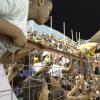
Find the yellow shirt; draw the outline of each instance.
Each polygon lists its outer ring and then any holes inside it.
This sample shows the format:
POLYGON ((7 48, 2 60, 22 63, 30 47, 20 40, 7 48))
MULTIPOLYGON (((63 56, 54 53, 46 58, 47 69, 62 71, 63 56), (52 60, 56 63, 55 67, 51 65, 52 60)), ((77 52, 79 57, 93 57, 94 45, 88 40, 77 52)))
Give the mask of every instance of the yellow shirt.
POLYGON ((34 57, 34 63, 39 63, 39 61, 38 57, 34 57))
MULTIPOLYGON (((92 42, 90 43, 83 44, 77 47, 79 48, 76 49, 79 49, 81 53, 86 52, 84 51, 88 50, 97 45, 97 43, 92 42)), ((94 47, 94 49, 89 51, 88 54, 88 56, 94 56, 95 52, 96 47, 95 49, 94 47)))

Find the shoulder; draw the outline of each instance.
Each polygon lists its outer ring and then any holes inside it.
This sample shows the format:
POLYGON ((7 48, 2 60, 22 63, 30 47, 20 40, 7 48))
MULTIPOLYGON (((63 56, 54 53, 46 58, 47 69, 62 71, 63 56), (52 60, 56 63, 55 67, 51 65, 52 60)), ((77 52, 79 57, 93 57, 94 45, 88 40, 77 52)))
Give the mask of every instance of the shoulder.
POLYGON ((20 16, 21 18, 26 16, 28 13, 29 4, 29 0, 3 0, 1 1, 0 2, 0 17, 3 18, 13 20, 20 19, 20 16))
POLYGON ((28 6, 29 4, 29 0, 1 0, 0 3, 0 15, 7 16, 7 15, 12 14, 12 16, 14 12, 16 14, 18 10, 19 13, 19 10, 24 8, 28 6))
POLYGON ((2 7, 0 7, 0 14, 1 16, 0 17, 6 20, 10 23, 16 26, 20 29, 21 29, 21 30, 24 34, 26 31, 27 21, 28 15, 29 1, 30 0, 3 0, 6 1, 5 4, 4 3, 2 7))

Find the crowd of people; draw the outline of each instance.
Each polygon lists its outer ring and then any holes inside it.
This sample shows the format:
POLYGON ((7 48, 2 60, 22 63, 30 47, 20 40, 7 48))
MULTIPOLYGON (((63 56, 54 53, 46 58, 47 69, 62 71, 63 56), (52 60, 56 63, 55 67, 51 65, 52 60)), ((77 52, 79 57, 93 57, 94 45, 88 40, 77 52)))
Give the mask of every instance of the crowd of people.
MULTIPOLYGON (((83 62, 79 61, 82 59, 74 59, 73 57, 65 56, 61 54, 55 53, 51 51, 51 52, 44 51, 37 49, 36 49, 31 52, 29 52, 29 55, 18 61, 16 63, 13 67, 10 65, 6 67, 6 65, 5 64, 5 68, 9 68, 7 70, 7 77, 12 84, 12 80, 13 82, 13 88, 16 95, 19 99, 26 100, 68 100, 99 100, 100 98, 100 73, 100 69, 99 64, 100 66, 99 57, 100 59, 99 54, 95 54, 91 56, 91 49, 88 53, 87 56, 85 55, 86 58, 84 62, 84 59, 83 62), (83 68, 81 67, 81 63, 84 63, 83 66, 83 68), (82 69, 83 73, 81 71, 82 69), (13 69, 13 74, 12 72, 13 69)), ((80 50, 80 53, 82 53, 82 48, 84 52, 84 48, 86 49, 90 44, 87 46, 86 47, 87 43, 85 46, 83 45, 79 46, 80 50)), ((34 37, 33 32, 31 39, 30 36, 28 38, 33 41, 33 38, 37 38, 35 36, 38 35, 36 32, 34 37)), ((93 47, 94 46, 97 44, 93 43, 93 47)), ((77 54, 77 49, 75 49, 76 51, 77 54)), ((69 52, 72 53, 73 55, 73 52, 69 52)), ((48 36, 50 35, 45 35, 48 36)))
POLYGON ((0 1, 0 100, 56 100, 100 100, 100 59, 99 51, 100 53, 98 41, 94 41, 92 41, 96 39, 91 40, 92 42, 87 44, 85 45, 77 46, 77 44, 74 46, 68 41, 64 39, 59 39, 52 35, 48 35, 44 33, 39 33, 35 31, 33 32, 27 32, 26 29, 27 24, 28 20, 33 20, 40 25, 45 23, 49 18, 49 15, 52 10, 53 6, 51 0, 4 0, 0 1), (41 47, 42 46, 46 48, 39 48, 38 43, 41 47), (78 56, 74 58, 74 54, 78 56), (49 48, 49 51, 46 51, 47 48, 49 48), (51 49, 55 49, 55 53, 54 50, 51 49), (62 51, 63 53, 59 52, 62 51), (95 42, 97 43, 91 43, 95 42))
POLYGON ((100 62, 96 60, 100 58, 94 58, 91 62, 89 61, 85 61, 84 64, 84 69, 82 69, 84 72, 84 74, 81 73, 81 69, 80 64, 78 59, 74 59, 70 57, 64 57, 63 55, 59 55, 54 53, 48 52, 35 51, 30 54, 30 57, 28 56, 17 62, 13 67, 13 75, 11 72, 12 67, 11 65, 8 67, 5 66, 5 68, 9 68, 7 72, 7 77, 9 80, 11 84, 13 80, 13 88, 16 95, 19 99, 24 100, 99 100, 100 98, 100 66, 99 68, 100 62), (98 68, 99 70, 96 69, 98 68))
POLYGON ((41 33, 36 31, 32 31, 30 32, 29 30, 27 37, 28 39, 32 41, 40 44, 45 45, 45 46, 51 48, 49 47, 62 51, 71 53, 69 52, 73 52, 73 54, 76 47, 76 45, 74 42, 72 45, 72 41, 70 38, 69 42, 66 38, 66 35, 64 40, 64 38, 60 38, 55 36, 51 33, 51 34, 42 33, 41 31, 41 33))

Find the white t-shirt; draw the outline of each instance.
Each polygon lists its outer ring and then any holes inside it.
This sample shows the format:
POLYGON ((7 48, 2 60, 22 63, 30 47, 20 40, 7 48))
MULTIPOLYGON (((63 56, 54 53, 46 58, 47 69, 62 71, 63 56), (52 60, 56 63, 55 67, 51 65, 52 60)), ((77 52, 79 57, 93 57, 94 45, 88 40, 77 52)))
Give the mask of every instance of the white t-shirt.
POLYGON ((69 63, 69 59, 64 57, 62 57, 61 61, 59 63, 63 66, 67 63, 69 63))
POLYGON ((36 72, 37 72, 42 69, 42 65, 43 67, 42 63, 37 63, 33 65, 33 67, 35 71, 36 72))
MULTIPOLYGON (((49 73, 51 73, 51 76, 57 76, 61 77, 62 70, 67 68, 63 67, 65 66, 61 66, 54 64, 51 66, 51 70, 50 68, 49 73)), ((38 64, 34 64, 33 67, 35 71, 36 72, 37 72, 42 69, 42 65, 43 67, 42 63, 36 63, 38 64)))
POLYGON ((67 68, 64 68, 64 66, 61 66, 54 64, 50 67, 53 67, 49 70, 49 74, 50 72, 52 77, 53 76, 61 77, 62 70, 67 68))
POLYGON ((0 18, 2 18, 15 25, 21 29, 25 34, 26 31, 27 24, 28 12, 29 4, 29 0, 0 0, 0 18))

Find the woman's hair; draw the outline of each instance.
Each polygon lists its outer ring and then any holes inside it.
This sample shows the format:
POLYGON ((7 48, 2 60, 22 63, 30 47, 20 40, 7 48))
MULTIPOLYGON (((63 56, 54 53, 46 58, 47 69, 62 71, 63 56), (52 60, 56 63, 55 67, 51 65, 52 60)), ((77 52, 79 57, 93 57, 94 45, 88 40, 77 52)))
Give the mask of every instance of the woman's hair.
POLYGON ((53 92, 49 94, 48 100, 65 100, 66 99, 66 95, 65 90, 61 89, 56 89, 58 90, 51 91, 53 92))
POLYGON ((98 75, 100 74, 99 67, 96 67, 94 72, 97 76, 98 75))
POLYGON ((31 77, 33 78, 28 79, 24 85, 23 94, 23 100, 29 100, 30 97, 30 100, 38 100, 39 97, 43 86, 46 82, 43 78, 35 77, 36 78, 31 77), (30 83, 29 84, 29 82, 30 82, 30 83))

